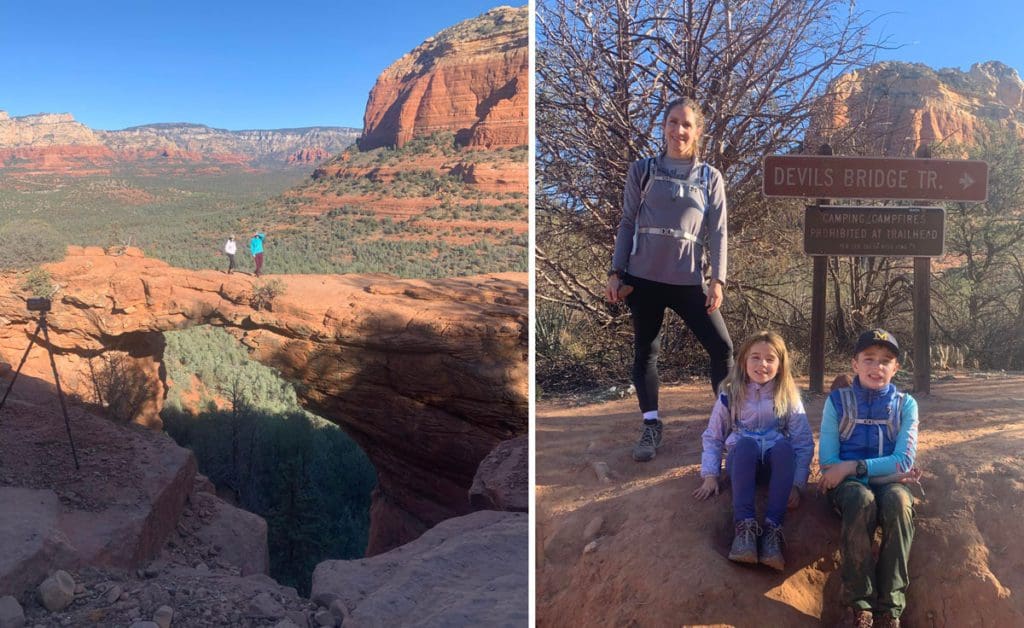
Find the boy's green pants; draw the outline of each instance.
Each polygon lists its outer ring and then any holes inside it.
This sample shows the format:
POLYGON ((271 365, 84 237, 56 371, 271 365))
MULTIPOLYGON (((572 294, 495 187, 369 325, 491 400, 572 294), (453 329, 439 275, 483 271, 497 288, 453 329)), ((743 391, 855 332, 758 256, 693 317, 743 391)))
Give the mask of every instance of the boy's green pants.
POLYGON ((830 492, 832 501, 842 516, 841 543, 841 575, 844 586, 844 601, 846 605, 879 613, 888 613, 897 618, 902 614, 906 604, 905 592, 909 584, 907 565, 914 532, 913 519, 913 496, 907 487, 898 482, 870 487, 848 478, 830 492), (880 551, 876 562, 872 548, 876 526, 882 526, 882 536, 880 551))

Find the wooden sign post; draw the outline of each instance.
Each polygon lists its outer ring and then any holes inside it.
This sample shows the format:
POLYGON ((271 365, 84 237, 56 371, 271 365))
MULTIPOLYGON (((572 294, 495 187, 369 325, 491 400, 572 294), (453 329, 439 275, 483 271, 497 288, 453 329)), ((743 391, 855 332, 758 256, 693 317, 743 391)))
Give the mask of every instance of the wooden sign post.
POLYGON ((852 207, 832 205, 829 198, 915 200, 919 205, 933 200, 979 202, 987 200, 988 168, 984 161, 929 159, 926 148, 917 159, 832 156, 830 146, 822 146, 821 155, 766 156, 764 160, 763 192, 765 196, 817 198, 817 204, 806 207, 803 250, 814 258, 809 366, 810 391, 823 393, 826 269, 828 256, 879 257, 914 257, 914 391, 921 393, 930 393, 930 258, 944 254, 944 210, 940 207, 852 207))

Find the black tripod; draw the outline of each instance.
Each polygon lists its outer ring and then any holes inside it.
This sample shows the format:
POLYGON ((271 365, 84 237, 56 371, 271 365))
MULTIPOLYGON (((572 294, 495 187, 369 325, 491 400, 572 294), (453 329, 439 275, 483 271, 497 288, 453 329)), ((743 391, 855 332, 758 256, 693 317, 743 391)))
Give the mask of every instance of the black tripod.
POLYGON ((57 391, 74 460, 76 470, 80 469, 78 459, 70 428, 70 423, 54 357, 48 333, 46 311, 40 311, 37 327, 9 386, 0 402, 0 410, 2 410, 8 396, 22 369, 33 346, 38 340, 40 330, 42 331, 54 376, 57 391))

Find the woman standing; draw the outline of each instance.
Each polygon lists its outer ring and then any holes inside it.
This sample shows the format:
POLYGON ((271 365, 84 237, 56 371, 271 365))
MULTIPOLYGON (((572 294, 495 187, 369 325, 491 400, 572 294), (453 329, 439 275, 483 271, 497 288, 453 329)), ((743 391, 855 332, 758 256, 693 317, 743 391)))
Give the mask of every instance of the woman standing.
POLYGON ((712 389, 716 391, 733 364, 732 343, 720 311, 727 268, 727 212, 723 177, 719 171, 698 159, 699 140, 703 129, 703 113, 697 102, 685 97, 669 104, 663 123, 664 153, 632 163, 625 187, 622 218, 617 234, 614 254, 606 288, 606 297, 613 303, 624 297, 633 317, 635 357, 632 374, 643 419, 642 434, 632 453, 635 461, 653 460, 662 438, 662 423, 658 415, 658 383, 657 360, 660 344, 660 332, 666 307, 676 312, 709 354, 712 389), (705 256, 710 266, 710 283, 705 283, 703 263, 705 256))

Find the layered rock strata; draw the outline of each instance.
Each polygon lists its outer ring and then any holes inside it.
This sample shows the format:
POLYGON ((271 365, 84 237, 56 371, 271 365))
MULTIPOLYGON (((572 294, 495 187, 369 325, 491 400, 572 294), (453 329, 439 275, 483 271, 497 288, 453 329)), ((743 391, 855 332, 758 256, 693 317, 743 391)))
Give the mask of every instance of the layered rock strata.
POLYGON ((968 72, 951 69, 934 70, 922 64, 883 62, 839 77, 830 85, 829 94, 821 104, 821 112, 813 119, 805 144, 810 149, 829 142, 842 152, 893 157, 913 157, 920 145, 971 145, 976 143, 989 124, 1011 131, 1024 139, 1024 83, 1015 70, 998 61, 974 64, 968 72))
POLYGON ((39 114, 14 117, 0 110, 0 171, 8 169, 20 172, 64 172, 72 174, 90 174, 107 171, 115 165, 145 161, 202 162, 256 166, 280 166, 297 163, 314 163, 341 152, 355 140, 359 133, 358 129, 339 127, 316 127, 292 129, 228 131, 197 124, 153 124, 112 131, 94 130, 77 121, 69 114, 39 114))
MULTIPOLYGON (((527 425, 527 280, 523 272, 444 280, 399 280, 384 276, 276 276, 285 289, 266 308, 253 308, 255 288, 264 283, 244 275, 176 269, 129 248, 124 255, 105 255, 102 250, 71 248, 65 261, 46 267, 60 288, 48 321, 64 388, 88 401, 94 398, 89 359, 115 352, 133 361, 145 378, 157 385, 140 421, 158 428, 164 383, 161 379, 162 332, 205 323, 225 327, 250 349, 253 359, 276 368, 284 378, 295 383, 301 403, 311 411, 339 424, 360 444, 377 469, 379 483, 373 501, 368 553, 377 553, 409 541, 442 520, 472 511, 467 494, 480 461, 501 441, 525 433, 527 425)), ((26 311, 18 275, 0 276, 0 352, 8 371, 17 364, 35 327, 34 315, 26 311)), ((52 382, 46 352, 36 348, 25 368, 26 374, 52 382)))
POLYGON ((360 148, 367 150, 383 146, 400 147, 413 138, 443 131, 454 132, 460 145, 491 148, 527 144, 529 78, 528 55, 528 7, 517 8, 500 7, 438 33, 398 60, 382 73, 370 94, 364 118, 364 134, 359 142, 360 148))

